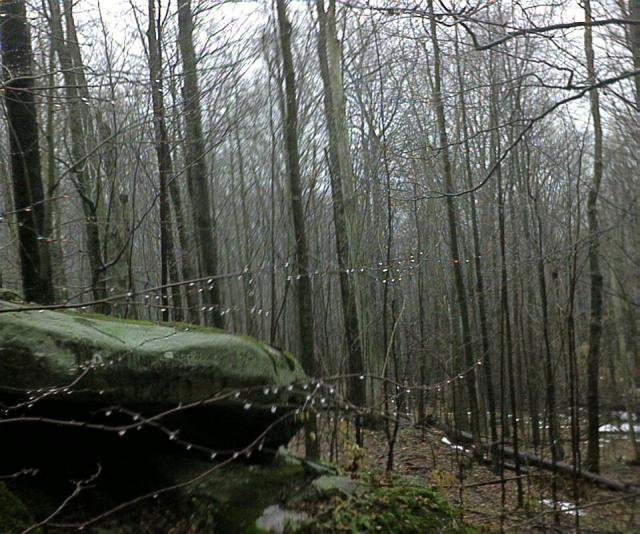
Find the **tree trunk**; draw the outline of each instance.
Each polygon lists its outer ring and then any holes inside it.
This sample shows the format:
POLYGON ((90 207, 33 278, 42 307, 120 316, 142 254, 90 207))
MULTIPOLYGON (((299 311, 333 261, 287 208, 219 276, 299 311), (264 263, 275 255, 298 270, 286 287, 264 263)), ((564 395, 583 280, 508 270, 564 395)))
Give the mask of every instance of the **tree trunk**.
MULTIPOLYGON (((199 250, 201 275, 215 277, 218 270, 218 251, 213 208, 210 204, 209 179, 203 135, 196 57, 193 42, 193 20, 190 0, 178 0, 178 39, 182 62, 184 80, 183 91, 183 102, 185 117, 186 165, 189 169, 188 177, 189 185, 188 189, 191 197, 197 246, 199 250)), ((223 329, 224 325, 221 306, 220 283, 215 279, 208 292, 212 311, 212 325, 223 329)))
MULTIPOLYGON (((356 302, 355 289, 347 271, 352 265, 350 219, 353 215, 352 174, 349 151, 349 143, 346 119, 344 87, 342 81, 340 44, 337 38, 336 25, 336 0, 329 0, 329 9, 325 11, 324 0, 316 0, 319 24, 318 49, 320 68, 324 89, 324 104, 329 140, 329 162, 337 254, 340 271, 340 283, 345 334, 349 357, 349 367, 348 396, 350 401, 359 407, 365 404, 365 384, 359 375, 364 372, 364 367, 356 302)), ((360 418, 356 417, 356 440, 360 446, 362 442, 360 418)))
MULTIPOLYGON (((312 294, 311 280, 309 274, 309 259, 301 180, 298 141, 298 108, 296 92, 295 72, 291 47, 291 24, 287 18, 285 0, 276 0, 285 87, 284 117, 283 132, 291 202, 291 208, 295 240, 296 267, 295 265, 296 291, 298 310, 298 325, 301 354, 301 363, 307 375, 314 376, 316 372, 316 364, 314 352, 314 340, 312 294)), ((311 459, 318 459, 319 453, 316 432, 317 432, 315 415, 308 411, 306 430, 306 456, 311 459)))
MULTIPOLYGON (((480 433, 479 414, 476 387, 475 365, 476 361, 474 357, 469 316, 466 295, 459 250, 457 215, 453 197, 447 195, 446 200, 447 217, 451 244, 450 249, 454 275, 454 283, 462 330, 462 340, 465 365, 473 370, 464 377, 467 388, 469 407, 471 413, 470 426, 473 435, 479 439, 480 433)), ((442 158, 445 194, 453 193, 453 174, 448 147, 448 140, 442 92, 441 65, 441 59, 435 18, 431 15, 430 22, 431 38, 434 56, 434 64, 433 68, 434 84, 433 103, 436 114, 439 147, 442 158)), ((429 0, 429 11, 433 14, 433 1, 429 0)))
MULTIPOLYGON (((599 237, 597 203, 603 172, 603 136, 600 113, 599 94, 597 89, 592 89, 590 93, 591 111, 594 128, 593 180, 587 196, 588 252, 591 286, 591 295, 589 341, 587 360, 587 403, 588 435, 587 468, 595 473, 599 472, 599 381, 600 349, 603 309, 603 278, 601 273, 599 255, 599 237)), ((591 26, 586 24, 584 39, 588 73, 588 80, 591 85, 596 83, 595 65, 591 26)), ((590 23, 592 19, 590 0, 584 0, 585 22, 590 23)))
MULTIPOLYGON (((489 428, 492 442, 497 442, 498 438, 496 418, 496 410, 492 368, 493 364, 490 349, 488 326, 485 297, 485 289, 481 258, 482 254, 475 193, 470 193, 469 198, 473 240, 475 277, 482 347, 482 357, 487 398, 487 406, 489 413, 489 428)), ((459 92, 465 162, 465 171, 467 187, 471 189, 473 185, 471 163, 471 152, 469 144, 468 122, 464 94, 463 75, 457 41, 456 39, 457 70, 459 85, 459 92)))
POLYGON ((13 1, 0 3, 1 24, 0 29, 0 44, 2 49, 3 77, 5 85, 5 99, 9 136, 14 204, 18 226, 18 239, 23 291, 26 300, 46 304, 53 303, 54 292, 51 278, 49 252, 44 229, 45 200, 41 174, 37 118, 34 94, 34 79, 32 69, 33 57, 30 32, 26 17, 25 1, 13 1))
POLYGON ((103 313, 109 312, 109 305, 104 301, 107 295, 106 282, 104 276, 104 264, 101 251, 101 241, 98 217, 98 200, 94 200, 94 193, 88 169, 88 160, 89 156, 85 148, 85 144, 88 133, 86 129, 87 119, 86 114, 83 110, 79 95, 80 87, 86 87, 80 82, 83 77, 74 66, 71 49, 63 33, 59 1, 49 0, 52 39, 54 43, 64 78, 69 117, 68 122, 71 138, 71 152, 73 160, 74 185, 80 198, 85 221, 86 245, 90 268, 91 283, 94 300, 98 302, 96 310, 103 313))
MULTIPOLYGON (((634 70, 636 71, 640 71, 640 24, 637 23, 640 19, 640 0, 629 0, 629 10, 630 18, 636 22, 636 24, 632 25, 629 31, 630 39, 630 45, 632 54, 634 70)), ((640 74, 636 74, 634 78, 635 84, 635 96, 638 112, 640 112, 640 74)))
MULTIPOLYGON (((172 161, 166 125, 162 78, 162 59, 159 41, 159 24, 156 28, 156 15, 155 6, 156 0, 148 0, 148 29, 147 36, 149 44, 149 70, 153 104, 155 143, 159 174, 160 239, 162 320, 169 321, 167 285, 169 272, 173 282, 178 281, 177 269, 170 217, 168 191, 167 183, 174 179, 172 161)), ((173 287, 172 302, 174 309, 174 317, 177 322, 183 320, 179 287, 173 287)))

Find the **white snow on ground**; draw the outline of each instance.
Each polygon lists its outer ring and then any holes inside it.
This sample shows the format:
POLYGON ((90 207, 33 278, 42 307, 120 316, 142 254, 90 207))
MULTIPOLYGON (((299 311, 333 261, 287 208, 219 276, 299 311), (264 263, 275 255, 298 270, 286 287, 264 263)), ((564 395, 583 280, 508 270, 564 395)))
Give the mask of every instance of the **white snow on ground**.
POLYGON ((441 439, 442 443, 450 447, 455 450, 459 450, 464 451, 464 447, 463 447, 459 445, 454 445, 446 436, 441 439))
MULTIPOLYGON (((556 505, 558 509, 566 513, 576 514, 582 516, 586 514, 586 510, 574 510, 575 506, 573 503, 569 502, 561 501, 557 501, 556 505)), ((545 506, 553 507, 553 501, 550 499, 543 499, 542 502, 545 506)))
MULTIPOLYGON (((629 432, 629 423, 623 423, 619 425, 609 424, 601 425, 598 431, 606 433, 629 432)), ((634 425, 634 430, 636 433, 640 433, 640 425, 634 425)))

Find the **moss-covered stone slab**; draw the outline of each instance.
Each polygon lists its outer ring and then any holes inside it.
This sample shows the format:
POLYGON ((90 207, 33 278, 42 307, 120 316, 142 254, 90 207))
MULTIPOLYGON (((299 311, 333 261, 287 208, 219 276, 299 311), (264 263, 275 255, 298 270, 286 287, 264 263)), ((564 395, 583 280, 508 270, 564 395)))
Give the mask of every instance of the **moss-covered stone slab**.
POLYGON ((33 389, 61 386, 74 381, 86 368, 91 369, 74 390, 95 390, 124 402, 133 401, 189 403, 206 397, 219 390, 263 385, 284 386, 306 378, 300 365, 293 357, 248 337, 232 335, 213 329, 180 325, 173 326, 48 311, 5 311, 20 308, 19 304, 0 300, 0 387, 7 389, 33 389))
POLYGON ((49 311, 23 310, 26 305, 0 300, 0 424, 5 417, 14 420, 1 425, 4 449, 12 452, 0 458, 0 467, 31 467, 57 469, 70 463, 91 466, 124 458, 144 458, 148 450, 168 447, 197 454, 228 456, 258 441, 263 455, 287 443, 300 426, 295 416, 296 400, 293 384, 307 379, 295 357, 248 337, 233 335, 210 328, 121 320, 100 316, 49 311), (153 425, 143 422, 158 415, 153 425), (27 416, 27 422, 17 420, 22 416, 27 416))

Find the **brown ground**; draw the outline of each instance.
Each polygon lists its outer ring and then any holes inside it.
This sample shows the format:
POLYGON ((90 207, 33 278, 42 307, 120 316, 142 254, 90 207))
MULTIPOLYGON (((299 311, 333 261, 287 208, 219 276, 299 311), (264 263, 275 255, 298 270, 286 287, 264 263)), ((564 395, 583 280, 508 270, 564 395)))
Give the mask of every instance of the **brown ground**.
MULTIPOLYGON (((556 476, 557 501, 565 503, 565 507, 581 507, 577 524, 574 511, 560 511, 556 514, 551 503, 553 478, 549 472, 530 470, 522 477, 524 507, 517 506, 517 487, 513 471, 505 471, 504 492, 498 474, 492 472, 489 466, 472 461, 470 454, 442 443, 443 433, 435 428, 419 429, 407 426, 400 433, 397 440, 394 467, 396 473, 421 477, 446 493, 451 504, 459 506, 467 522, 485 532, 497 532, 503 529, 509 532, 571 532, 579 526, 581 532, 640 532, 640 497, 603 489, 587 482, 578 485, 579 499, 574 498, 574 484, 568 477, 556 476), (548 498, 549 504, 541 503, 548 498)), ((640 484, 640 466, 630 466, 626 460, 631 456, 630 444, 623 439, 615 439, 611 436, 603 436, 602 475, 629 483, 640 484)), ((387 445, 384 432, 367 431, 365 438, 365 447, 359 469, 384 472, 387 458, 387 445)), ((347 439, 337 463, 347 468, 351 463, 353 448, 347 439)))

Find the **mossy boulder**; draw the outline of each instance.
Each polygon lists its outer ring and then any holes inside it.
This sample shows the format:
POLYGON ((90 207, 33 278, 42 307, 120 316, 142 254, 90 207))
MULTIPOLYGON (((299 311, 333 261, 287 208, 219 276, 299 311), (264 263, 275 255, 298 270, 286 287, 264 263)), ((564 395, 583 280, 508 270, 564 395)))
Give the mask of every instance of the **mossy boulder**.
MULTIPOLYGON (((260 438, 265 452, 286 444, 300 426, 293 416, 297 393, 287 386, 307 379, 300 365, 292 356, 249 337, 232 335, 216 329, 125 320, 52 311, 24 310, 25 305, 0 300, 0 407, 18 407, 0 412, 0 418, 24 416, 62 421, 59 425, 38 421, 3 424, 3 445, 12 449, 20 463, 17 467, 43 467, 37 460, 44 455, 43 442, 51 450, 59 448, 75 459, 84 457, 88 466, 108 455, 123 454, 130 458, 133 444, 144 455, 149 448, 177 447, 184 452, 188 442, 192 454, 206 449, 218 451, 220 456, 229 455, 260 438), (133 425, 132 413, 138 414, 141 432, 121 433, 96 429, 96 425, 114 426, 133 425), (152 425, 141 423, 168 410, 172 410, 152 425), (168 441, 166 429, 176 430, 178 439, 168 441), (86 426, 73 426, 64 422, 82 423, 86 426)), ((65 464, 55 456, 56 463, 65 464)))
POLYGON ((305 375, 296 359, 249 337, 230 335, 220 330, 182 325, 157 325, 152 323, 47 311, 7 311, 20 308, 18 304, 0 300, 0 386, 6 388, 34 389, 61 386, 73 380, 88 366, 92 369, 82 380, 81 389, 96 390, 124 401, 194 402, 225 388, 240 388, 264 385, 283 386, 304 379, 305 375))

